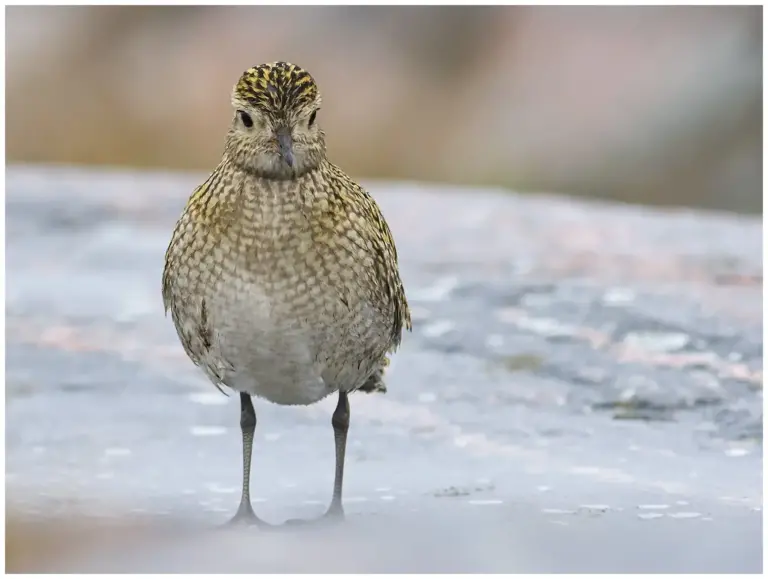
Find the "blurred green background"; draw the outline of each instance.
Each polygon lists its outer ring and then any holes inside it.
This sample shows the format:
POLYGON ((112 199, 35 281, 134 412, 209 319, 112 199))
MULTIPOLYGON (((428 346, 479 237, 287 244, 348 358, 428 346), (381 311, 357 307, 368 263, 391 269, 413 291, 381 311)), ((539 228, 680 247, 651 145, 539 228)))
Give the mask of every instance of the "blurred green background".
POLYGON ((496 185, 520 190, 557 192, 643 203, 683 205, 754 213, 762 211, 762 7, 210 7, 84 6, 80 7, 7 7, 6 137, 8 161, 210 170, 218 160, 230 118, 229 93, 238 76, 251 65, 276 60, 292 61, 311 71, 325 97, 319 121, 327 133, 330 157, 354 176, 496 185))

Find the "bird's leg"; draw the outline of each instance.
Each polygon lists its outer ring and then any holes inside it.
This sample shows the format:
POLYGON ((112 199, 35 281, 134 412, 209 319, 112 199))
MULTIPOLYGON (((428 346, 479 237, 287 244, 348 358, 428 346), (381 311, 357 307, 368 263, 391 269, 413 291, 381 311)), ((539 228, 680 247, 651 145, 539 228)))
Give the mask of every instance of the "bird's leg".
POLYGON ((242 433, 243 451, 243 471, 242 492, 240 504, 237 512, 231 521, 232 523, 247 522, 259 524, 262 523, 255 514, 251 505, 249 488, 250 484, 251 457, 255 428, 257 420, 250 395, 244 393, 240 393, 241 414, 240 419, 240 424, 242 433))
POLYGON ((344 518, 344 513, 342 503, 342 491, 347 434, 349 426, 350 410, 347 394, 340 390, 337 406, 332 416, 332 424, 334 432, 335 446, 335 474, 332 500, 329 508, 326 513, 326 517, 338 518, 344 518))

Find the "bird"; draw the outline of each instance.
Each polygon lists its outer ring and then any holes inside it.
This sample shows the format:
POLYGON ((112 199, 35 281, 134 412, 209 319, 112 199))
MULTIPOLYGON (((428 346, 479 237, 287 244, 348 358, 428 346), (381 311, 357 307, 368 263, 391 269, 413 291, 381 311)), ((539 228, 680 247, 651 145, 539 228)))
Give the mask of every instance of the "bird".
POLYGON ((389 226, 373 196, 327 158, 325 135, 317 120, 323 99, 314 78, 300 66, 283 61, 252 66, 241 75, 231 91, 232 116, 220 161, 207 179, 192 192, 174 228, 165 256, 162 277, 162 296, 166 317, 169 312, 184 352, 218 389, 228 388, 239 393, 243 462, 241 501, 232 521, 268 525, 254 513, 250 498, 251 459, 256 421, 253 397, 281 405, 310 405, 336 393, 338 398, 331 420, 335 445, 335 472, 331 502, 321 519, 344 519, 342 496, 346 443, 350 420, 349 393, 384 393, 387 389, 384 374, 406 331, 412 331, 411 315, 399 269, 397 249, 389 226))

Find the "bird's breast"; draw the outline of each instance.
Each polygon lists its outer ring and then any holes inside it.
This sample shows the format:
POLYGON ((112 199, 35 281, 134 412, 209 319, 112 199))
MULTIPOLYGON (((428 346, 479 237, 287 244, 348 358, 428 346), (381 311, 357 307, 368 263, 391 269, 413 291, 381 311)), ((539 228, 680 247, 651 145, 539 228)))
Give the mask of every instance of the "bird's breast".
POLYGON ((347 228, 343 218, 325 219, 301 200, 306 196, 273 191, 243 198, 239 208, 226 222, 199 222, 187 227, 175 250, 190 258, 175 261, 173 279, 174 320, 189 353, 212 377, 232 387, 281 403, 311 403, 337 388, 357 388, 391 345, 392 316, 388 304, 377 299, 371 248, 357 230, 347 228))

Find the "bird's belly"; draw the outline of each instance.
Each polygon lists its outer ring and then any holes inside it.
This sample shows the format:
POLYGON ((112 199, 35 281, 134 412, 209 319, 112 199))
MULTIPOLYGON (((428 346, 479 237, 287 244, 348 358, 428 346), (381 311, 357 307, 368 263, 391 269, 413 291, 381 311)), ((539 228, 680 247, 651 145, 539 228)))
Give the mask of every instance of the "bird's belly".
POLYGON ((294 360, 287 360, 277 361, 273 358, 264 358, 264 363, 258 368, 253 367, 259 362, 251 360, 249 366, 237 367, 226 377, 226 384, 234 390, 262 398, 274 403, 284 405, 307 405, 315 403, 329 395, 333 390, 327 387, 325 382, 312 365, 303 364, 294 360))
POLYGON ((335 390, 326 384, 322 377, 323 365, 315 358, 316 349, 314 331, 297 320, 280 319, 275 313, 259 315, 258 309, 252 309, 239 315, 229 316, 226 322, 218 323, 216 331, 220 356, 225 362, 227 369, 222 377, 222 382, 235 390, 264 398, 278 404, 310 404, 318 401, 335 390))
POLYGON ((351 390, 360 386, 377 366, 390 344, 389 323, 363 300, 355 303, 343 302, 336 291, 320 283, 311 285, 298 282, 275 285, 267 273, 243 275, 242 268, 236 268, 240 273, 238 278, 227 271, 221 271, 214 284, 203 286, 181 276, 177 282, 179 290, 173 297, 174 320, 188 353, 213 382, 280 404, 311 404, 338 390, 351 390))
POLYGON ((217 364, 222 383, 236 390, 260 397, 278 404, 293 405, 307 405, 318 401, 339 389, 350 390, 360 386, 377 364, 382 353, 374 343, 380 341, 376 331, 367 323, 360 324, 361 316, 340 315, 315 316, 318 310, 333 312, 332 308, 318 304, 307 310, 291 308, 276 296, 269 298, 252 285, 246 296, 231 297, 223 302, 211 301, 209 319, 213 327, 214 342, 208 362, 217 364))

